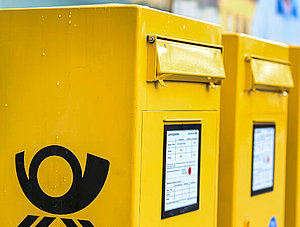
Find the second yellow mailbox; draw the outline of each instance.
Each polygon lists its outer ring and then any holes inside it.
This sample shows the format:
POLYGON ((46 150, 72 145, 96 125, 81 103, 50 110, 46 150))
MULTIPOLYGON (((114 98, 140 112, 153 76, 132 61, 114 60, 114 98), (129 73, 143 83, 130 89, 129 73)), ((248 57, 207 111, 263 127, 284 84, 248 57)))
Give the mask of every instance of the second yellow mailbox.
POLYGON ((288 49, 286 45, 267 41, 240 34, 228 34, 223 36, 225 59, 225 66, 227 78, 224 82, 221 98, 221 119, 220 152, 219 199, 218 221, 219 227, 255 227, 284 226, 285 182, 285 171, 286 149, 288 91, 294 86, 289 63, 288 49))

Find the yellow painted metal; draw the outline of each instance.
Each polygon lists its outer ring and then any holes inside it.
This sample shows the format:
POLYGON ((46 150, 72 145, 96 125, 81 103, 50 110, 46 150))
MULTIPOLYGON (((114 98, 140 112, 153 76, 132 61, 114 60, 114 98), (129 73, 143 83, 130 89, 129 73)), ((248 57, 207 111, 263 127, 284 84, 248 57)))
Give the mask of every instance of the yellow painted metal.
POLYGON ((156 70, 157 74, 155 79, 158 80, 186 81, 203 82, 209 82, 213 81, 216 83, 220 84, 221 80, 225 78, 225 75, 223 63, 222 49, 216 48, 209 48, 202 46, 187 44, 181 42, 177 42, 159 39, 158 38, 156 42, 157 58, 157 68, 156 70))
MULTIPOLYGON (((287 127, 287 105, 288 97, 285 92, 264 90, 262 91, 248 89, 249 81, 248 75, 252 74, 250 65, 245 56, 259 56, 260 59, 272 59, 279 65, 277 69, 282 67, 282 62, 289 62, 288 45, 258 39, 250 36, 239 34, 224 34, 223 38, 226 79, 222 85, 221 104, 220 159, 219 186, 218 226, 223 227, 257 226, 261 227, 268 226, 272 217, 276 218, 278 226, 284 226, 285 182, 286 143, 287 127), (253 125, 262 123, 275 123, 276 127, 275 150, 274 188, 273 191, 253 196, 251 196, 253 125)), ((276 81, 270 83, 279 87, 287 88, 286 84, 290 84, 290 75, 289 70, 279 70, 283 73, 281 76, 288 79, 281 84, 276 81)), ((256 75, 265 74, 265 61, 261 67, 255 67, 255 71, 256 75)), ((274 79, 268 80, 261 83, 267 85, 274 79)), ((278 72, 274 71, 272 75, 278 78, 278 72)), ((275 69, 276 65, 269 68, 275 69)))
MULTIPOLYGON (((209 86, 208 82, 204 83, 179 82, 165 81, 166 87, 154 82, 147 82, 147 78, 156 76, 152 62, 148 57, 154 44, 147 42, 147 36, 151 34, 172 39, 185 45, 199 43, 209 50, 215 46, 221 46, 221 27, 138 6, 106 5, 57 8, 8 10, 0 10, 0 178, 0 226, 17 226, 28 215, 40 216, 34 225, 45 216, 56 218, 51 226, 65 226, 59 218, 71 218, 80 226, 78 220, 90 220, 94 226, 172 226, 197 225, 204 222, 206 226, 216 226, 218 161, 218 151, 220 87, 209 86), (86 167, 87 153, 109 160, 110 166, 106 181, 100 193, 91 204, 76 213, 57 215, 43 211, 33 205, 25 196, 18 182, 15 166, 15 154, 24 151, 25 157, 25 169, 27 173, 32 159, 39 150, 49 145, 58 145, 68 148, 80 162, 82 172, 86 167), (165 124, 170 124, 170 119, 177 124, 191 122, 202 123, 201 160, 200 209, 192 212, 161 220, 163 156, 163 129, 165 124)), ((72 177, 72 172, 65 160, 56 155, 43 161, 36 176, 41 187, 47 195, 59 197, 68 191, 72 177)), ((189 60, 193 60, 189 54, 189 60)))
POLYGON ((286 186, 286 208, 285 227, 294 227, 300 225, 300 193, 299 195, 300 179, 299 171, 300 165, 300 146, 299 142, 300 137, 299 128, 300 130, 299 119, 300 115, 299 102, 300 94, 299 90, 300 62, 300 47, 296 46, 290 46, 290 55, 291 67, 295 83, 295 87, 291 91, 289 96, 288 117, 288 132, 287 143, 286 186))
POLYGON ((289 91, 293 86, 293 81, 291 73, 290 66, 289 62, 281 62, 283 61, 278 62, 265 59, 257 58, 249 58, 252 70, 252 89, 262 90, 262 91, 266 90, 275 91, 289 91))

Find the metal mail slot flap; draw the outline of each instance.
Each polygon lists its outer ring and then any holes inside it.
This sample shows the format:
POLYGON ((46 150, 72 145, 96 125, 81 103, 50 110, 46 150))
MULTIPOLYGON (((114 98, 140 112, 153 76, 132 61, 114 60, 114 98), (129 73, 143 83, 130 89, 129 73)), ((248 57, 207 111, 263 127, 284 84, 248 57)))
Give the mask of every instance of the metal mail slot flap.
POLYGON ((252 79, 252 87, 258 90, 277 91, 281 92, 282 91, 289 91, 294 85, 292 76, 290 66, 288 62, 277 62, 270 60, 261 59, 252 57, 251 59, 252 79))
POLYGON ((191 44, 189 43, 178 42, 167 40, 157 39, 155 43, 156 53, 156 73, 155 78, 149 79, 152 81, 163 80, 176 81, 180 81, 210 83, 220 84, 221 80, 225 78, 224 65, 223 66, 222 48, 211 47, 191 44))

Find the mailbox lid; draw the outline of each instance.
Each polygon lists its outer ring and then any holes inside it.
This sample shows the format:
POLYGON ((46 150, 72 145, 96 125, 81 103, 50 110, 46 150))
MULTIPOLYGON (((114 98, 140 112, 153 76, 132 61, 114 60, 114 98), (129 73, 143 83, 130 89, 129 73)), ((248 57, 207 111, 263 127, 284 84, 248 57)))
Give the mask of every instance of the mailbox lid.
POLYGON ((154 64, 149 63, 149 67, 155 67, 155 72, 152 70, 149 81, 153 81, 162 80, 177 81, 196 82, 220 84, 225 77, 222 52, 222 47, 223 46, 191 42, 180 40, 173 40, 166 38, 156 37, 155 44, 150 44, 149 48, 152 49, 152 55, 149 60, 155 60, 154 64))
POLYGON ((294 85, 293 81, 289 62, 266 59, 255 57, 250 57, 250 61, 252 73, 252 87, 258 90, 281 91, 289 91, 294 85))

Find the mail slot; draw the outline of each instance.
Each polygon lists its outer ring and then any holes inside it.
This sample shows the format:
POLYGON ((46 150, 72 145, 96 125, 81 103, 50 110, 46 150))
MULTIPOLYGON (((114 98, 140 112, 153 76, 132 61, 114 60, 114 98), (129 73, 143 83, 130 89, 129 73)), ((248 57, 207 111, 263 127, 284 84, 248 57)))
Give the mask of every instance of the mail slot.
POLYGON ((156 40, 156 43, 149 48, 149 76, 148 81, 157 81, 161 80, 176 81, 185 81, 213 83, 220 84, 225 77, 223 63, 222 46, 218 45, 210 45, 196 42, 190 43, 180 40, 170 40, 169 38, 156 36, 148 36, 148 40, 156 40), (153 73, 154 70, 157 73, 153 73))
POLYGON ((221 103, 220 161, 219 192, 218 225, 222 227, 277 226, 284 226, 285 208, 286 137, 287 133, 288 95, 294 85, 290 67, 288 45, 264 40, 241 34, 223 34, 225 72, 227 76, 222 86, 221 103))
POLYGON ((91 6, 14 10, 4 10, 0 12, 1 51, 0 56, 0 135, 2 139, 0 145, 0 176, 2 180, 0 187, 0 226, 126 226, 135 227, 155 226, 176 227, 201 225, 208 227, 216 227, 217 206, 218 152, 220 102, 220 87, 225 76, 222 55, 221 30, 219 26, 186 18, 140 6, 105 5, 91 6))
POLYGON ((269 91, 280 92, 289 91, 293 86, 293 82, 290 67, 290 63, 286 61, 280 61, 275 59, 271 59, 252 56, 247 56, 246 61, 250 63, 246 65, 251 68, 251 70, 247 69, 251 76, 251 80, 250 85, 252 90, 269 91))

